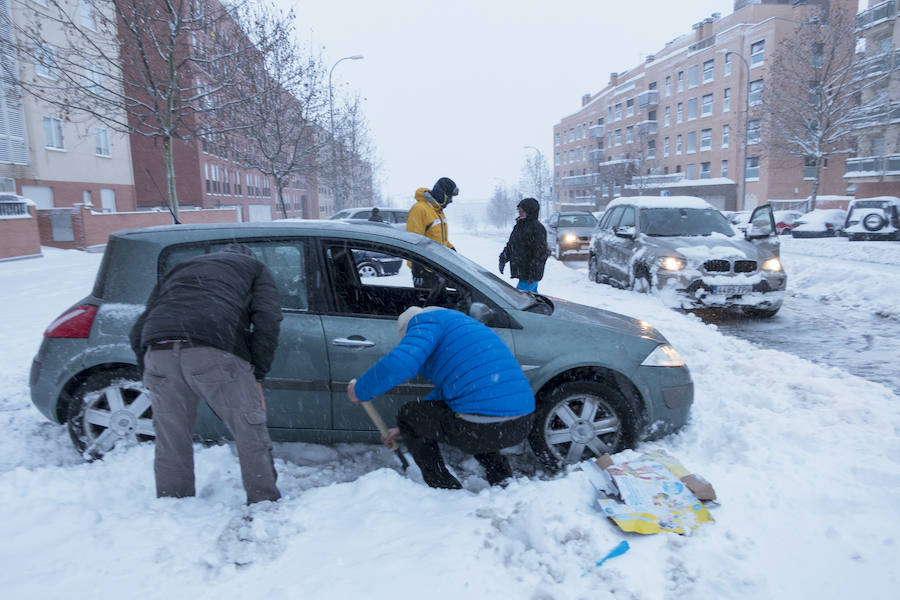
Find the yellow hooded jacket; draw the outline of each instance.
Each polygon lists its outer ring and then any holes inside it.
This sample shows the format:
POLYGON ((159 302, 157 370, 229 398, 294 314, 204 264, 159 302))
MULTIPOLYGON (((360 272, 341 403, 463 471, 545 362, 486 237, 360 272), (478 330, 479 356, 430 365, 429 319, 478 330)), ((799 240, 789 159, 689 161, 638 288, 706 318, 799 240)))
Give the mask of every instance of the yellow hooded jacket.
POLYGON ((451 249, 455 247, 448 241, 448 226, 441 207, 424 194, 430 190, 427 188, 418 188, 414 194, 417 201, 409 211, 406 224, 406 231, 420 234, 451 249))

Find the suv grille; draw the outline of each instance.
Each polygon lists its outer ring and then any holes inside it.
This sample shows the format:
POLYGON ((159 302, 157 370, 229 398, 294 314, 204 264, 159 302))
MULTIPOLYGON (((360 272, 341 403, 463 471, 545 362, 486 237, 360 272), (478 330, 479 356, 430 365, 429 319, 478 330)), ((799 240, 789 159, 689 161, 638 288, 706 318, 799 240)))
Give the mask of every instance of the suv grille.
POLYGON ((737 273, 748 273, 755 272, 757 267, 756 261, 746 260, 737 260, 734 264, 734 271, 737 273))
MULTIPOLYGON (((730 261, 721 259, 709 260, 704 263, 704 267, 707 272, 732 272, 732 265, 730 261)), ((756 271, 758 262, 750 260, 735 260, 733 267, 733 272, 738 273, 751 273, 756 271)))

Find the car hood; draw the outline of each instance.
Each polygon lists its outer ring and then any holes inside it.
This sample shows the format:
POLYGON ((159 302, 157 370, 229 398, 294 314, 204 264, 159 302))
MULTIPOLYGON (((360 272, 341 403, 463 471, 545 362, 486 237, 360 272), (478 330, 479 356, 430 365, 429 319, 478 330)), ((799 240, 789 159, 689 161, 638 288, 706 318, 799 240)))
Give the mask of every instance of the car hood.
POLYGON ((587 326, 598 327, 640 337, 662 343, 667 343, 665 337, 651 325, 644 321, 613 312, 580 304, 559 298, 551 297, 554 307, 554 311, 551 317, 555 319, 559 319, 576 326, 583 322, 587 326))
POLYGON ((760 260, 770 257, 771 253, 739 236, 730 237, 723 235, 702 236, 656 237, 642 235, 641 244, 646 251, 660 255, 676 255, 688 259, 698 260, 740 258, 738 259, 760 260))

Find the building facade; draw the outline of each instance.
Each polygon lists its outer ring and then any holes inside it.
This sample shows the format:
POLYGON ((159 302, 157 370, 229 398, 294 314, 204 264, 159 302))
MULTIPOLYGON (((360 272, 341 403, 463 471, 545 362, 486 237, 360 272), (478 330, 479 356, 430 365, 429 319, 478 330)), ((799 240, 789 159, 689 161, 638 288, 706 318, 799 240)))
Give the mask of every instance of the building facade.
MULTIPOLYGON (((722 210, 747 210, 769 201, 800 202, 811 193, 814 174, 802 158, 776 155, 763 149, 760 113, 763 92, 776 94, 778 90, 765 90, 766 72, 781 41, 792 34, 820 3, 777 0, 736 0, 733 13, 723 18, 718 12, 694 25, 692 31, 667 43, 661 51, 646 57, 644 63, 624 72, 612 73, 606 87, 596 94, 583 96, 581 109, 554 125, 554 202, 558 208, 597 210, 619 195, 698 195, 722 210)), ((831 158, 822 170, 819 195, 845 195, 844 158, 831 158)), ((853 0, 832 0, 830 5, 856 12, 853 0)))
POLYGON ((900 197, 900 24, 900 4, 894 0, 882 1, 870 0, 867 9, 857 14, 856 29, 859 42, 855 67, 860 77, 877 77, 877 84, 862 91, 862 104, 867 107, 855 116, 853 125, 856 135, 856 156, 847 159, 845 178, 858 197, 893 196, 900 197))

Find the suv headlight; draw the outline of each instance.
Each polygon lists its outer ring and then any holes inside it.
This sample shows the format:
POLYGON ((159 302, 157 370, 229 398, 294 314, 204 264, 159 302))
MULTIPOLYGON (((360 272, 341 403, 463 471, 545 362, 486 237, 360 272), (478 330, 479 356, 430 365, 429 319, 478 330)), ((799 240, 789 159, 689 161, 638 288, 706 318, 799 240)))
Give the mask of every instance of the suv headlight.
POLYGON ((672 256, 667 256, 658 258, 659 266, 663 269, 669 271, 677 271, 681 270, 686 266, 686 262, 684 259, 672 256))
POLYGON ((563 235, 563 242, 568 243, 573 243, 577 240, 577 236, 575 234, 571 233, 567 233, 563 235))
POLYGON ((685 366, 685 362, 678 352, 670 344, 661 344, 654 349, 644 360, 640 365, 644 366, 677 367, 681 367, 685 366))
POLYGON ((762 270, 771 271, 782 271, 782 266, 779 257, 773 257, 764 261, 761 266, 762 270))

